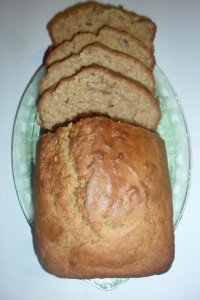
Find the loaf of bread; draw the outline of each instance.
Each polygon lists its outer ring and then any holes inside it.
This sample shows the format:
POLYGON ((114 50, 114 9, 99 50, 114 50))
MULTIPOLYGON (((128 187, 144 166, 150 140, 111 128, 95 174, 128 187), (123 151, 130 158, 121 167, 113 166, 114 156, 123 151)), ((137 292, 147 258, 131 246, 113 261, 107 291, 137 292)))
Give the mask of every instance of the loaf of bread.
POLYGON ((173 231, 171 191, 164 142, 158 135, 142 128, 114 121, 101 117, 82 119, 74 125, 57 129, 54 133, 47 133, 40 138, 36 163, 35 180, 35 216, 33 228, 35 249, 41 264, 47 271, 57 276, 69 278, 136 277, 163 273, 169 269, 174 257, 174 236, 173 231))
POLYGON ((41 135, 38 145, 34 177, 35 213, 33 227, 33 238, 36 253, 41 264, 46 271, 60 277, 73 278, 138 277, 160 274, 169 270, 174 258, 174 242, 172 196, 164 141, 155 132, 161 117, 160 107, 155 95, 155 81, 153 75, 153 68, 155 64, 153 41, 157 27, 150 19, 111 5, 107 5, 90 1, 75 5, 56 15, 48 24, 49 33, 53 43, 52 48, 45 61, 47 71, 40 85, 40 98, 38 109, 41 127, 49 132, 41 135))
POLYGON ((115 28, 126 31, 132 34, 142 42, 146 46, 151 49, 153 48, 153 42, 156 30, 156 26, 149 18, 141 16, 135 13, 126 11, 126 10, 120 7, 117 7, 110 5, 101 4, 94 1, 91 1, 77 4, 59 13, 55 16, 52 19, 48 24, 48 31, 54 45, 58 44, 65 40, 71 40, 74 34, 81 32, 90 32, 97 33, 100 28, 104 25, 108 25, 115 28))
POLYGON ((43 79, 40 85, 40 95, 49 88, 58 83, 63 78, 72 76, 84 66, 89 66, 93 64, 96 64, 120 73, 126 76, 139 82, 148 88, 153 95, 155 95, 155 82, 153 74, 151 70, 149 69, 142 63, 136 59, 128 55, 111 49, 98 43, 87 45, 80 53, 72 55, 60 61, 56 62, 49 67, 46 74, 43 79))
POLYGON ((135 123, 150 129, 155 130, 161 117, 159 103, 151 93, 144 86, 139 83, 103 67, 92 65, 92 66, 83 68, 76 75, 62 79, 56 87, 48 90, 42 96, 40 100, 38 109, 41 122, 41 126, 45 129, 51 130, 62 124, 87 115, 107 115, 115 119, 122 120, 131 123, 135 123))
POLYGON ((114 28, 105 25, 99 30, 97 34, 87 32, 75 34, 72 40, 69 41, 67 40, 63 42, 56 47, 55 47, 50 51, 45 60, 45 66, 47 67, 56 61, 60 60, 73 54, 79 53, 84 47, 95 42, 98 42, 114 50, 116 50, 129 55, 139 60, 150 69, 152 70, 155 64, 154 52, 149 49, 134 36, 127 32, 114 28))

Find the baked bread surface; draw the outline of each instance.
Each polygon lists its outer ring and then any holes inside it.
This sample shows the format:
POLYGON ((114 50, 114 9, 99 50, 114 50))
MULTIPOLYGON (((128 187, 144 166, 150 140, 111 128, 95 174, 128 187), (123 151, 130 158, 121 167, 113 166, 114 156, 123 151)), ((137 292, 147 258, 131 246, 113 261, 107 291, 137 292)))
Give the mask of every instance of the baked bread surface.
POLYGON ((171 193, 165 148, 164 143, 156 134, 142 128, 114 121, 101 117, 83 119, 74 125, 57 129, 55 133, 49 133, 42 136, 39 143, 35 175, 35 219, 33 228, 35 249, 42 266, 49 272, 58 276, 70 278, 132 277, 145 276, 162 273, 168 270, 173 260, 174 254, 174 242, 171 193))

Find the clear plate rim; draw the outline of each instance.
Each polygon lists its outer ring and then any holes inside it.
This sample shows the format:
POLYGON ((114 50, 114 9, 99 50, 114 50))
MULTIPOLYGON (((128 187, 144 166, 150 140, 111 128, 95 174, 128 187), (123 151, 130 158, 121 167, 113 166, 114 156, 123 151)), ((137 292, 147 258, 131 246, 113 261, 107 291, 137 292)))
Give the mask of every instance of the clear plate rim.
POLYGON ((181 102, 179 97, 174 87, 171 83, 171 82, 168 78, 168 77, 158 65, 156 63, 154 71, 157 68, 162 75, 168 83, 170 85, 171 89, 176 97, 176 100, 180 109, 184 125, 184 128, 186 133, 188 150, 189 153, 188 154, 189 161, 187 162, 189 163, 187 181, 187 188, 185 193, 184 200, 180 213, 180 216, 174 226, 174 233, 177 228, 181 220, 185 210, 188 199, 190 189, 191 185, 192 177, 192 144, 191 137, 188 124, 185 117, 185 113, 181 102))

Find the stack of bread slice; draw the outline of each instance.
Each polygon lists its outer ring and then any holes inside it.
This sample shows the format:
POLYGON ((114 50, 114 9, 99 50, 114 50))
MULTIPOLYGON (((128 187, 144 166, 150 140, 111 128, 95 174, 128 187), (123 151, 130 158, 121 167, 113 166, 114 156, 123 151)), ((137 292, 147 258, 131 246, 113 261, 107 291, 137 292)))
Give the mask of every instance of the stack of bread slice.
POLYGON ((42 128, 51 130, 59 126, 78 119, 83 116, 104 115, 115 119, 142 126, 152 130, 157 128, 161 115, 158 101, 155 96, 155 82, 153 74, 153 69, 155 64, 154 49, 153 43, 156 30, 156 26, 150 19, 114 6, 102 4, 95 2, 85 2, 74 6, 56 15, 48 24, 49 33, 53 43, 51 50, 45 59, 45 64, 47 71, 40 85, 40 91, 39 114, 42 128))

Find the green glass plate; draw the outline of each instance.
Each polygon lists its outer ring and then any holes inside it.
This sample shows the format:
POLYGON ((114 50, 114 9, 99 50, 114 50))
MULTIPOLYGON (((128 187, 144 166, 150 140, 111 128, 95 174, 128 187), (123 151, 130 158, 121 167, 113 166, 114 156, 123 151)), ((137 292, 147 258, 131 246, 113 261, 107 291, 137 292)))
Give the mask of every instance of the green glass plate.
MULTIPOLYGON (((182 216, 187 197, 190 180, 191 169, 190 140, 185 120, 180 102, 168 79, 157 65, 154 70, 154 74, 156 82, 156 89, 162 112, 162 118, 158 128, 158 132, 165 142, 167 151, 169 170, 173 196, 173 214, 174 230, 175 230, 182 216)), ((35 162, 36 146, 39 137, 41 133, 37 112, 38 92, 39 85, 45 73, 45 69, 42 65, 36 72, 30 81, 22 97, 17 111, 13 129, 12 148, 12 164, 14 181, 20 205, 29 224, 32 226, 34 214, 32 176, 35 162)), ((101 289, 106 290, 114 288, 123 282, 127 281, 128 279, 115 278, 107 279, 100 279, 86 280, 101 289)))

